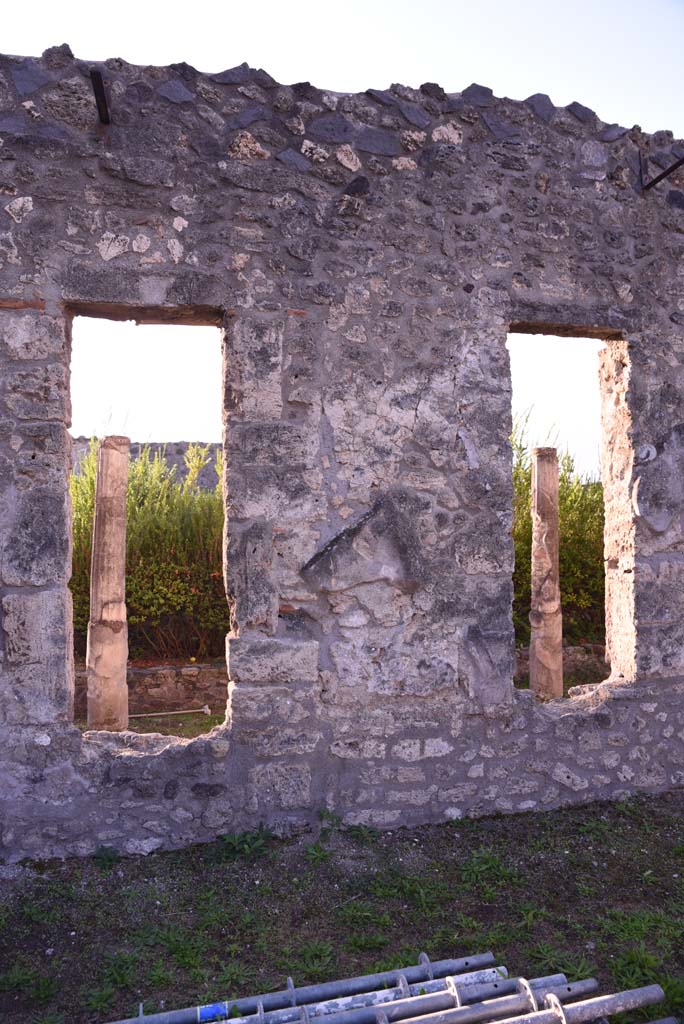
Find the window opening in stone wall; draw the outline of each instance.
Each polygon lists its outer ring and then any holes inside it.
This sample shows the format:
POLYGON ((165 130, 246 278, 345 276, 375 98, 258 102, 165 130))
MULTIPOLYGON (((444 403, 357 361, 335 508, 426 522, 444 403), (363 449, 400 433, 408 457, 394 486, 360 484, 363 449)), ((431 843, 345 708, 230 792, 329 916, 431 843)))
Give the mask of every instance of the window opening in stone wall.
MULTIPOLYGON (((119 671, 119 691, 128 709, 118 710, 107 672, 117 670, 104 645, 103 677, 91 671, 90 722, 102 728, 122 728, 120 714, 124 713, 130 730, 188 737, 207 731, 224 720, 227 691, 224 639, 230 627, 230 612, 224 591, 221 553, 224 513, 221 485, 221 333, 216 327, 137 324, 77 315, 72 324, 71 386, 73 455, 72 496, 74 639, 76 666, 75 722, 88 728, 87 634, 90 614, 91 552, 96 477, 99 456, 104 500, 110 502, 117 486, 124 486, 126 535, 125 590, 129 661, 125 673, 119 671), (104 704, 91 692, 104 686, 104 704), (124 472, 128 455, 128 483, 116 479, 124 472), (109 439, 98 457, 101 439, 109 439)), ((115 539, 117 524, 111 520, 102 527, 115 539)), ((91 652, 100 653, 92 626, 91 652)))
POLYGON ((516 644, 516 686, 532 686, 540 697, 567 695, 572 687, 600 682, 608 676, 605 640, 604 500, 601 467, 601 393, 599 377, 599 354, 606 343, 595 338, 561 337, 536 334, 510 334, 508 341, 512 377, 514 518, 513 531, 515 554, 513 613, 516 644), (560 615, 555 610, 556 600, 552 568, 555 526, 553 506, 557 507, 560 615), (557 659, 554 649, 561 636, 562 615, 562 656, 557 659), (534 530, 532 507, 536 500, 537 526, 534 530))

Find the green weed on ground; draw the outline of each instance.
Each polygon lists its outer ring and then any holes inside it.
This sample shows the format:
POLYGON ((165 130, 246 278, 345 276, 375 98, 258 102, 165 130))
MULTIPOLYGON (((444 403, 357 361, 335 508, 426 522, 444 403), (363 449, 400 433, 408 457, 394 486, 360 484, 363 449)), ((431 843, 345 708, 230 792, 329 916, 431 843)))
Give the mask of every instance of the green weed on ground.
POLYGON ((0 891, 0 1019, 5 1024, 90 1024, 135 1015, 140 1001, 149 1013, 281 988, 290 974, 298 984, 405 966, 425 950, 434 960, 492 950, 511 973, 532 976, 563 971, 572 979, 596 974, 604 992, 658 981, 666 989, 666 1003, 617 1023, 622 1024, 684 1013, 684 792, 654 798, 533 815, 488 818, 385 833, 348 829, 335 816, 322 815, 320 835, 281 841, 265 830, 227 835, 211 844, 145 858, 121 857, 108 847, 89 860, 40 865, 5 883, 0 891))

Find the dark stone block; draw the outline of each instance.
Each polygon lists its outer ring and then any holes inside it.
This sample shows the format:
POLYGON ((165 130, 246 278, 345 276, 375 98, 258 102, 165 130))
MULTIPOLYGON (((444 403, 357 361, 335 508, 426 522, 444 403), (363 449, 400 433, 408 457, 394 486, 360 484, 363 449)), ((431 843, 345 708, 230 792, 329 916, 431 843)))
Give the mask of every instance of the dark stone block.
POLYGON ((210 76, 212 80, 220 84, 228 84, 239 85, 248 83, 252 78, 253 74, 252 70, 246 62, 234 68, 210 76))
POLYGON ((483 107, 491 106, 494 102, 494 98, 492 89, 473 83, 462 92, 462 98, 474 106, 483 107))
POLYGON ((260 104, 259 106, 250 107, 243 110, 234 117, 226 122, 226 125, 229 130, 243 129, 259 121, 268 121, 272 120, 272 115, 270 110, 260 104))
POLYGON ((624 136, 628 131, 628 129, 617 124, 611 124, 602 130, 598 137, 600 141, 608 142, 612 142, 624 136))
POLYGON ((669 150, 660 150, 650 155, 650 160, 658 165, 662 169, 664 170, 670 167, 674 161, 669 150))
POLYGON ((326 114, 312 120, 308 126, 307 133, 310 138, 320 141, 334 143, 342 143, 351 141, 355 134, 354 126, 340 114, 326 114))
POLYGON ((362 175, 356 177, 348 184, 344 190, 344 194, 352 196, 366 196, 370 191, 370 186, 369 179, 362 175))
POLYGON ((54 68, 62 68, 73 62, 74 56, 68 44, 65 43, 57 46, 50 47, 43 51, 42 58, 43 63, 49 67, 54 68))
POLYGON ((311 164, 309 160, 300 152, 290 147, 277 154, 277 159, 287 166, 297 171, 304 173, 310 170, 311 164))
POLYGON ((676 190, 670 190, 667 194, 666 200, 669 205, 679 209, 684 209, 684 191, 676 190))
POLYGON ((20 96, 29 95, 44 86, 54 81, 53 77, 45 72, 37 62, 30 60, 10 65, 10 72, 16 89, 20 96))
POLYGON ((420 153, 418 157, 418 162, 421 167, 425 167, 430 172, 441 165, 448 163, 459 151, 459 147, 450 143, 437 143, 425 147, 420 153))
POLYGON ((279 84, 272 76, 262 69, 257 69, 253 71, 253 79, 260 87, 268 89, 277 88, 279 84))
POLYGON ((377 155, 392 157, 400 155, 402 151, 400 142, 395 135, 385 130, 367 127, 361 130, 356 141, 356 146, 359 150, 377 155))
POLYGON ((180 785, 178 779, 171 779, 166 784, 163 791, 164 799, 171 800, 175 799, 179 791, 180 785))
POLYGON ((397 101, 393 94, 388 90, 379 90, 370 88, 366 92, 366 94, 377 102, 385 106, 395 106, 397 101))
POLYGON ((294 95, 297 100, 304 101, 315 104, 320 103, 321 97, 321 91, 311 84, 309 81, 297 83, 291 87, 294 95))
POLYGON ((569 113, 570 113, 582 123, 589 123, 597 118, 597 114, 589 108, 575 101, 566 107, 569 113))
POLYGON ((170 64, 170 69, 174 71, 179 77, 185 81, 195 81, 200 73, 192 66, 184 62, 170 64))
POLYGON ((194 795, 199 798, 211 798, 220 796, 225 792, 227 788, 225 785, 217 783, 196 783, 191 788, 194 795))
POLYGON ((422 130, 428 128, 432 122, 431 118, 419 105, 400 101, 397 105, 402 114, 408 122, 422 130))
POLYGON ((490 113, 483 113, 481 116, 484 123, 497 141, 518 144, 521 142, 521 132, 519 128, 490 113))
POLYGON ((158 94, 172 102, 178 104, 192 102, 196 99, 194 95, 181 81, 177 79, 171 80, 165 83, 157 90, 158 94))
POLYGON ((434 100, 441 102, 447 101, 448 98, 446 93, 442 87, 439 84, 427 82, 429 83, 423 83, 420 87, 420 92, 434 100))
POLYGON ((538 117, 546 123, 550 123, 554 115, 556 110, 555 106, 547 94, 533 94, 524 101, 533 111, 538 117))

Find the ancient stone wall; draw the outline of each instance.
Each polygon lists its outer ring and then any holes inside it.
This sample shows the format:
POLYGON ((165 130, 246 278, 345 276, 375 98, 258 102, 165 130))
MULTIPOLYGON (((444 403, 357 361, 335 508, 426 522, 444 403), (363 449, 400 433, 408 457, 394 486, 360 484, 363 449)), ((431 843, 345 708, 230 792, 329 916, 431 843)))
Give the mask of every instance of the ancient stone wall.
MULTIPOLYGON (((179 665, 168 664, 146 667, 129 666, 127 674, 129 712, 133 715, 193 710, 208 706, 213 714, 225 710, 227 695, 227 680, 225 668, 212 663, 179 665)), ((85 721, 87 680, 85 666, 77 666, 75 673, 74 715, 76 720, 85 721)))
POLYGON ((680 172, 650 192, 641 191, 642 159, 648 176, 684 152, 669 135, 607 125, 580 103, 557 109, 543 94, 513 102, 476 85, 449 96, 436 84, 340 96, 303 84, 285 87, 246 66, 206 76, 185 65, 142 69, 114 59, 99 66, 107 82, 112 124, 99 124, 86 65, 62 47, 33 58, 0 58, 0 602, 0 854, 6 858, 88 852, 105 843, 132 853, 172 847, 265 823, 284 830, 308 824, 327 805, 349 821, 388 826, 498 811, 526 810, 679 785, 684 781, 684 278, 684 178, 680 172), (228 704, 225 724, 197 740, 78 731, 72 723, 69 469, 69 357, 71 317, 78 314, 153 322, 212 324, 223 327, 227 595, 235 605, 237 632, 228 639, 228 704), (605 338, 602 366, 610 680, 588 692, 542 705, 513 688, 510 369, 505 343, 509 329, 605 338))

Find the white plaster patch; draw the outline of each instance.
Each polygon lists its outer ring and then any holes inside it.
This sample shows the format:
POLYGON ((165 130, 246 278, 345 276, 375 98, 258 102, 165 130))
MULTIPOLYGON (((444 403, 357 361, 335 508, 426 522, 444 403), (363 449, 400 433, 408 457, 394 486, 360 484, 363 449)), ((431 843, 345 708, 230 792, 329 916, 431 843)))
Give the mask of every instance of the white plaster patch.
POLYGON ((425 757, 442 757, 452 752, 453 748, 451 744, 445 740, 440 738, 429 738, 425 740, 424 749, 424 753, 425 757))
POLYGON ((151 242, 150 238, 143 233, 139 233, 133 240, 132 245, 133 250, 137 253, 144 253, 149 249, 151 242))
POLYGON ((269 151, 264 148, 250 132, 242 131, 235 138, 231 144, 228 151, 231 156, 237 159, 246 161, 266 159, 270 156, 269 151))
POLYGON ((360 344, 365 344, 367 341, 366 329, 361 325, 355 325, 343 332, 345 338, 353 342, 360 344))
POLYGON ((432 133, 432 140, 438 142, 444 142, 455 145, 460 144, 463 140, 463 133, 461 129, 456 123, 452 121, 435 128, 432 133))
POLYGON ((427 137, 425 132, 418 130, 409 130, 404 132, 403 132, 401 137, 403 146, 411 152, 414 152, 420 148, 425 142, 427 137))
POLYGON ((553 768, 552 777, 556 782, 565 786, 574 791, 580 791, 588 788, 589 784, 588 780, 579 776, 564 764, 560 763, 553 768))
POLYGON ((192 214, 197 209, 198 201, 195 197, 182 193, 172 198, 170 205, 173 210, 186 216, 192 214))
POLYGON ((168 240, 167 244, 167 248, 175 264, 179 263, 182 258, 184 250, 182 245, 176 238, 168 240))
POLYGON ((310 140, 306 139, 302 142, 301 148, 301 152, 315 163, 324 163, 329 157, 329 151, 322 146, 319 145, 310 140))
POLYGON ((17 197, 3 208, 16 223, 20 223, 33 209, 33 199, 29 196, 17 197))
POLYGON ((129 248, 130 242, 129 236, 116 235, 111 232, 105 232, 97 244, 101 257, 105 261, 109 261, 127 252, 129 248))
POLYGON ((357 171, 361 169, 362 163, 358 156, 351 146, 346 144, 339 147, 336 151, 336 157, 339 163, 350 171, 357 171))
POLYGON ((306 130, 305 124, 301 117, 295 116, 288 119, 285 123, 289 131, 293 134, 304 135, 306 130))
POLYGON ((52 743, 49 734, 40 732, 42 733, 37 733, 34 739, 35 743, 40 746, 48 746, 52 743))
POLYGON ((21 104, 30 116, 34 119, 38 119, 42 118, 42 114, 38 109, 33 101, 27 100, 21 104))
POLYGON ((409 157, 399 157, 393 159, 392 163, 395 168, 400 171, 412 171, 417 169, 417 164, 415 160, 409 157))
POLYGON ((126 841, 124 848, 126 853, 133 854, 137 854, 146 855, 159 848, 163 844, 163 840, 159 838, 150 838, 144 839, 133 839, 126 841))

